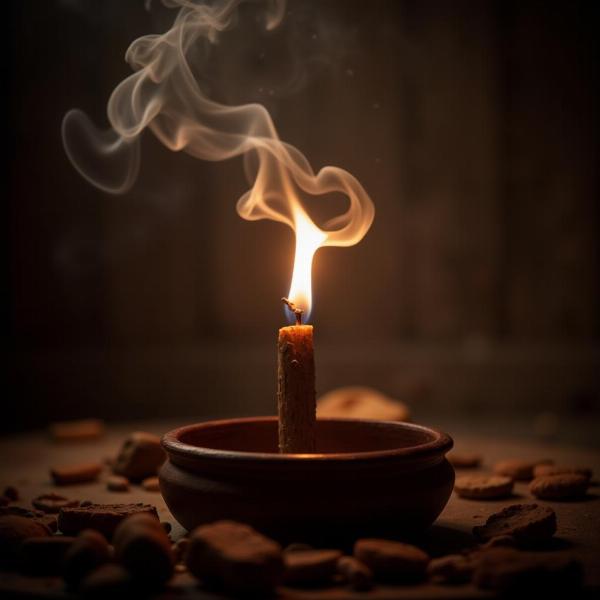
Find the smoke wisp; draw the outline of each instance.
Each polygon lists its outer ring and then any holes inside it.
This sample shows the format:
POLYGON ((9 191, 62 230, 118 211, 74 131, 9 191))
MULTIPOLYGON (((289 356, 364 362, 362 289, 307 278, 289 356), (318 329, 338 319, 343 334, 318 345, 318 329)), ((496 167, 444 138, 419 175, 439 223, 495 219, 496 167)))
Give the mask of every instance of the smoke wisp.
MULTIPOLYGON (((339 167, 326 166, 315 172, 304 155, 296 148, 280 139, 269 112, 262 104, 254 103, 233 106, 222 104, 211 97, 201 76, 222 33, 235 26, 238 7, 245 0, 221 0, 211 3, 188 0, 162 0, 166 5, 178 9, 173 26, 163 34, 146 35, 137 39, 130 45, 125 57, 134 72, 117 86, 110 96, 107 111, 110 127, 108 131, 99 130, 81 110, 73 109, 65 115, 62 126, 63 143, 68 157, 83 177, 104 191, 116 194, 127 192, 135 181, 140 167, 140 135, 147 128, 168 148, 174 151, 184 151, 200 160, 217 161, 242 156, 249 189, 237 200, 237 212, 246 220, 271 219, 286 224, 296 233, 296 256, 303 255, 303 266, 296 264, 293 281, 299 268, 309 272, 314 252, 322 246, 349 246, 361 241, 374 219, 374 206, 367 193, 355 177, 339 167), (307 197, 323 195, 342 192, 349 200, 346 209, 319 228, 310 216, 305 203, 307 197)), ((285 14, 285 1, 269 0, 265 2, 264 27, 270 31, 278 26, 285 14)), ((290 294, 310 309, 310 292, 295 290, 293 285, 290 294)))

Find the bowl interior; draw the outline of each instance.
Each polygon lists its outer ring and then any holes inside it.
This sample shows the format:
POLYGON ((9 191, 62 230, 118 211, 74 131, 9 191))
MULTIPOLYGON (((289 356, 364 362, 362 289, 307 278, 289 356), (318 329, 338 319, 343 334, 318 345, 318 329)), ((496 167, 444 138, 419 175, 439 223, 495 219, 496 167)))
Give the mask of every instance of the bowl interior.
MULTIPOLYGON (((333 419, 319 419, 317 423, 317 453, 322 454, 329 454, 371 452, 411 448, 431 444, 440 441, 440 433, 418 425, 397 422, 333 419)), ((260 453, 278 453, 277 417, 268 417, 207 422, 185 428, 179 431, 179 441, 190 446, 217 450, 260 453)))

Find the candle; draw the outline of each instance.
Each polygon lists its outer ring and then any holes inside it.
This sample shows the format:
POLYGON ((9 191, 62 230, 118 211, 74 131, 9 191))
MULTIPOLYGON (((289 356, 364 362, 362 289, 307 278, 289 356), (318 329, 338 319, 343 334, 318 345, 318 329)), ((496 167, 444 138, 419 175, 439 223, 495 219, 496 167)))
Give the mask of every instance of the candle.
POLYGON ((285 297, 282 300, 295 314, 297 324, 280 328, 278 338, 278 381, 277 392, 279 423, 278 431, 279 437, 279 452, 284 453, 313 453, 316 447, 316 404, 313 329, 312 325, 302 325, 303 311, 285 297))

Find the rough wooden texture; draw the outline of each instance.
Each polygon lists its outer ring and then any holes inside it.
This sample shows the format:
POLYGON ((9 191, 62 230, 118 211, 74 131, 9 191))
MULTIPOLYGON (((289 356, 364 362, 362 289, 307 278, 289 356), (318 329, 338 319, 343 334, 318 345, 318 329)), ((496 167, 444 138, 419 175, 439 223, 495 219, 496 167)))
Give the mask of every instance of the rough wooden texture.
POLYGON ((315 427, 316 413, 315 370, 313 340, 313 328, 310 324, 280 328, 278 340, 278 378, 277 399, 279 419, 279 448, 281 453, 310 453, 315 451, 316 443, 315 427))
MULTIPOLYGON (((31 499, 49 491, 50 486, 47 468, 50 463, 66 462, 75 451, 81 460, 91 460, 116 453, 126 435, 136 428, 160 434, 184 423, 171 421, 113 426, 108 428, 107 436, 96 444, 58 445, 50 443, 44 434, 26 434, 0 439, 0 456, 11 456, 11 461, 4 461, 0 467, 0 481, 3 485, 14 484, 23 496, 18 505, 30 505, 31 499)), ((570 551, 584 562, 587 586, 600 586, 600 488, 592 486, 583 502, 547 502, 557 513, 558 527, 555 552, 570 551)), ((490 515, 510 504, 521 502, 547 503, 529 497, 526 483, 516 482, 514 499, 481 501, 461 499, 454 494, 440 517, 420 542, 432 557, 459 552, 464 545, 472 542, 472 526, 483 524, 490 515)), ((575 464, 592 467, 596 480, 600 471, 600 457, 599 453, 566 446, 534 444, 517 439, 480 434, 476 432, 460 433, 464 428, 459 424, 445 423, 445 428, 454 435, 457 451, 482 453, 484 466, 476 472, 489 472, 495 462, 504 458, 527 457, 533 459, 553 457, 557 464, 575 464)), ((280 598, 287 600, 394 600, 399 597, 417 600, 443 598, 484 598, 490 596, 468 584, 448 585, 425 583, 410 586, 377 585, 368 592, 355 592, 341 585, 305 590, 280 588, 280 598)), ((184 532, 171 516, 159 494, 145 491, 139 486, 133 486, 129 494, 108 491, 101 477, 99 482, 72 486, 69 491, 71 496, 98 502, 147 502, 157 505, 160 520, 173 522, 172 540, 178 540, 184 532)), ((66 598, 59 578, 29 578, 13 573, 0 573, 0 597, 14 590, 26 591, 39 597, 66 598)), ((209 600, 214 597, 198 587, 196 580, 186 573, 175 574, 168 592, 158 598, 172 597, 174 589, 179 600, 209 600)))

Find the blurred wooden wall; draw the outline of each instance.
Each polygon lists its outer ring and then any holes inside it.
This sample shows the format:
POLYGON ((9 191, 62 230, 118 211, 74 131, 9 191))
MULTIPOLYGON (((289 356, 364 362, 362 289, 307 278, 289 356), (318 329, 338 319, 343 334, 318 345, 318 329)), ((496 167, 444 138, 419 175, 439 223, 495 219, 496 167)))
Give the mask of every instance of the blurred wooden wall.
MULTIPOLYGON (((313 279, 322 389, 346 383, 369 383, 441 410, 451 401, 499 408, 508 396, 518 405, 570 407, 570 403, 598 406, 599 322, 597 70, 598 53, 592 2, 450 1, 291 2, 289 20, 319 16, 314 38, 325 48, 337 48, 335 63, 316 70, 304 87, 292 95, 251 91, 248 99, 267 103, 283 138, 302 150, 317 169, 327 163, 342 166, 358 177, 373 198, 377 212, 374 226, 362 243, 349 249, 325 249, 317 254, 313 279)), ((149 135, 144 136, 140 182, 124 197, 107 196, 88 186, 69 165, 60 143, 60 121, 68 108, 83 107, 101 124, 109 93, 130 71, 121 58, 131 39, 164 28, 165 8, 148 14, 141 3, 27 2, 12 4, 10 91, 11 157, 7 196, 9 261, 8 361, 11 389, 17 404, 36 402, 35 414, 19 409, 22 422, 94 412, 115 416, 183 413, 270 412, 273 387, 273 340, 284 316, 278 302, 290 283, 293 242, 290 232, 277 223, 246 223, 235 214, 235 201, 246 189, 240 160, 207 164, 167 150, 149 135)), ((278 57, 258 48, 243 67, 247 78, 278 57)))

